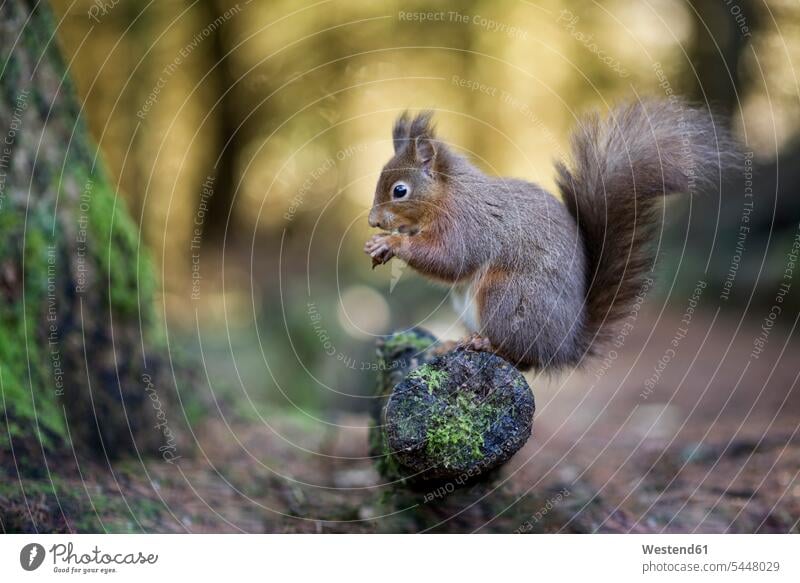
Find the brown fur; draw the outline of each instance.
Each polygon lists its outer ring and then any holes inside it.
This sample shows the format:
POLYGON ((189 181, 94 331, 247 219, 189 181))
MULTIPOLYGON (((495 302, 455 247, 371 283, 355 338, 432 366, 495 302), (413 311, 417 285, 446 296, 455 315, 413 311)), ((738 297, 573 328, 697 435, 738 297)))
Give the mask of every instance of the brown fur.
POLYGON ((594 354, 628 310, 653 260, 648 243, 657 222, 658 202, 664 194, 692 190, 685 171, 691 161, 699 188, 713 182, 718 166, 730 162, 730 142, 726 137, 717 143, 717 131, 707 114, 680 105, 654 101, 618 107, 605 121, 595 115, 587 117, 572 137, 573 169, 557 164, 558 183, 565 199, 563 204, 538 185, 520 180, 487 176, 436 138, 429 112, 412 118, 403 113, 393 128, 394 157, 385 165, 377 186, 369 224, 397 233, 375 235, 364 248, 379 264, 397 255, 422 274, 454 285, 454 295, 471 330, 487 338, 495 351, 521 368, 554 369, 580 363, 586 353, 594 354), (394 201, 391 191, 399 179, 411 187, 410 196, 394 201))

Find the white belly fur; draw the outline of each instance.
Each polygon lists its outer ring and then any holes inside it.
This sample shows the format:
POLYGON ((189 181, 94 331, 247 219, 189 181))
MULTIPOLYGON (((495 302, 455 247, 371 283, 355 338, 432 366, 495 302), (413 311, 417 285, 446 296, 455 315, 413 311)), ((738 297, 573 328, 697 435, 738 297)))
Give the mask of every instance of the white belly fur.
POLYGON ((471 333, 476 333, 480 330, 478 314, 478 308, 476 299, 477 284, 480 278, 477 274, 469 280, 460 283, 454 286, 451 296, 453 307, 460 319, 471 333))

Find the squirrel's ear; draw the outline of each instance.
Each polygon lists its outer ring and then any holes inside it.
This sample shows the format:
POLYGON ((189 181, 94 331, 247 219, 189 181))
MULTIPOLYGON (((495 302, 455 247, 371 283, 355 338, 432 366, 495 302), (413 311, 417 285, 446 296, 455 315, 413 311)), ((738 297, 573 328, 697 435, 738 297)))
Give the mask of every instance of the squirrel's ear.
POLYGON ((435 134, 435 128, 432 121, 433 111, 423 111, 416 116, 410 123, 409 128, 409 136, 414 149, 413 153, 415 158, 421 165, 426 172, 430 172, 437 162, 437 146, 435 134))
POLYGON ((425 136, 418 136, 414 141, 415 158, 427 172, 434 166, 434 164, 436 157, 437 149, 434 141, 431 137, 425 136))
POLYGON ((429 110, 421 112, 411 120, 408 126, 408 137, 412 140, 422 137, 426 137, 431 139, 435 139, 435 127, 432 120, 433 112, 429 110))
POLYGON ((404 148, 407 143, 409 138, 410 122, 408 111, 404 111, 397 119, 393 127, 392 137, 395 153, 399 153, 404 148))

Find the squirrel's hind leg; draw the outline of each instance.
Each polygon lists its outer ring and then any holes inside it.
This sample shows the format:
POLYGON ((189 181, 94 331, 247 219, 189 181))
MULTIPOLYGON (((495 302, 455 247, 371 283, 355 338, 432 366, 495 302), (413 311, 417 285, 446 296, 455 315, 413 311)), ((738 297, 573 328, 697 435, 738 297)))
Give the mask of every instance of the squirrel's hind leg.
POLYGON ((477 333, 473 333, 461 342, 459 346, 476 351, 491 352, 495 352, 491 342, 488 338, 477 333))
MULTIPOLYGON (((478 303, 479 325, 479 336, 485 338, 490 350, 523 370, 531 367, 538 355, 537 334, 541 327, 535 318, 536 314, 530 303, 530 298, 540 296, 534 291, 528 274, 513 274, 501 269, 493 269, 487 271, 480 281, 476 295, 478 303)), ((480 341, 475 342, 480 345, 480 341)))

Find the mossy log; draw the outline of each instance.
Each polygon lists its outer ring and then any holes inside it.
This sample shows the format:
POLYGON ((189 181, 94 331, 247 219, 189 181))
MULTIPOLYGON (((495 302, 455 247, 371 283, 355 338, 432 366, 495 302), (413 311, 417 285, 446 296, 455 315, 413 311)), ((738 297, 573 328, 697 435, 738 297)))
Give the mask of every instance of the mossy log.
POLYGON ((514 366, 495 354, 469 350, 461 346, 444 353, 434 336, 421 328, 393 335, 378 344, 378 352, 380 373, 371 442, 380 473, 388 480, 415 484, 452 480, 457 485, 464 485, 489 474, 504 463, 523 446, 531 434, 535 407, 533 394, 524 377, 514 366))
POLYGON ((182 416, 180 410, 168 408, 175 386, 153 302, 156 286, 149 255, 141 248, 138 227, 129 217, 86 127, 81 109, 54 38, 55 24, 46 2, 19 0, 0 6, 0 186, 0 393, 3 409, 0 425, 0 459, 13 460, 18 468, 43 468, 42 455, 72 450, 105 455, 160 453, 166 457, 178 455, 175 441, 182 416))

